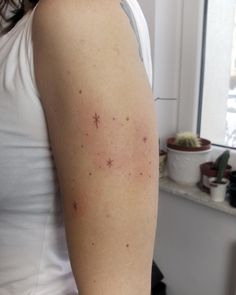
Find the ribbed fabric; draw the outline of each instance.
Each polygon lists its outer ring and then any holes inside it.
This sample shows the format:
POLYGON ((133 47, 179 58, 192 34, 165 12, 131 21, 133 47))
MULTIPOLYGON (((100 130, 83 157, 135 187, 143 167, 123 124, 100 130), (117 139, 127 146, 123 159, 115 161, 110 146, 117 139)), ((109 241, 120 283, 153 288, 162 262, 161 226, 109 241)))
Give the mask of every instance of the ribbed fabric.
MULTIPOLYGON (((67 250, 60 197, 53 158, 49 142, 47 127, 45 117, 35 79, 34 71, 31 28, 35 7, 33 11, 29 11, 10 32, 0 38, 0 295, 74 295, 78 293, 71 269, 67 250)), ((136 0, 128 0, 132 12, 138 28, 143 57, 150 83, 152 79, 152 71, 149 36, 145 19, 136 0)))

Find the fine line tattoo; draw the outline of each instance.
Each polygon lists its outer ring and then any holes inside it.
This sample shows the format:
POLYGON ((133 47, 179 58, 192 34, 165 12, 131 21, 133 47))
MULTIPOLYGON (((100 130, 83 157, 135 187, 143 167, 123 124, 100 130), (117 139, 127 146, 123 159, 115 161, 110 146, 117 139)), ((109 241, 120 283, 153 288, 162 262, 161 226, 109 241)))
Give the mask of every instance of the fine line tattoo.
POLYGON ((132 28, 136 36, 137 41, 138 41, 139 49, 139 53, 142 63, 143 61, 143 56, 142 51, 141 42, 138 29, 134 15, 129 5, 126 0, 121 0, 120 3, 121 7, 125 13, 128 17, 132 28))
POLYGON ((113 164, 113 160, 109 159, 108 161, 107 159, 107 166, 110 168, 113 164))
POLYGON ((93 115, 94 123, 96 126, 96 128, 98 128, 98 124, 100 124, 100 117, 96 112, 94 116, 93 115))

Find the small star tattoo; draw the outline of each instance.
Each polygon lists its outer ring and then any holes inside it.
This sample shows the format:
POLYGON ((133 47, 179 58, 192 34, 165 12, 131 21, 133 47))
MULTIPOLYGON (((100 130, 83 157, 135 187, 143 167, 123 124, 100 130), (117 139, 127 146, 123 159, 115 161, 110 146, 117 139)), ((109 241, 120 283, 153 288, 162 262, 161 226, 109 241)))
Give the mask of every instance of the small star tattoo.
POLYGON ((107 166, 110 167, 114 164, 112 164, 113 162, 113 160, 109 159, 107 162, 107 166))
POLYGON ((78 202, 74 200, 73 205, 74 210, 77 211, 78 207, 78 202))
POLYGON ((98 127, 99 122, 100 124, 100 117, 96 112, 94 116, 93 115, 94 123, 96 126, 97 129, 98 127))

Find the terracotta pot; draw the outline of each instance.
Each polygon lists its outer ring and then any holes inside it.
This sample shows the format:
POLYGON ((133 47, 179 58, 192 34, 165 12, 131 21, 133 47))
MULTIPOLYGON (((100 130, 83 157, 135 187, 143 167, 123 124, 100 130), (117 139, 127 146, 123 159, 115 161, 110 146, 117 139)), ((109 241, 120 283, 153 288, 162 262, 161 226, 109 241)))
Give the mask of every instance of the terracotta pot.
POLYGON ((200 180, 200 172, 199 168, 200 164, 205 162, 209 159, 211 148, 211 143, 209 140, 201 138, 200 139, 202 146, 193 148, 183 147, 175 144, 175 137, 172 137, 167 140, 167 147, 168 155, 167 159, 168 175, 171 179, 180 184, 193 185, 197 184, 200 180))
POLYGON ((191 152, 198 151, 202 151, 211 149, 211 142, 209 140, 202 138, 200 138, 201 146, 199 147, 183 147, 175 144, 175 137, 170 137, 172 138, 167 139, 167 147, 169 147, 169 148, 181 151, 191 152))
MULTIPOLYGON (((200 167, 201 177, 199 186, 201 190, 205 192, 210 193, 210 189, 209 178, 212 177, 216 177, 217 175, 217 170, 213 168, 212 169, 213 162, 207 162, 200 165, 200 167)), ((227 179, 228 179, 232 169, 232 166, 229 165, 228 164, 223 177, 227 179)))

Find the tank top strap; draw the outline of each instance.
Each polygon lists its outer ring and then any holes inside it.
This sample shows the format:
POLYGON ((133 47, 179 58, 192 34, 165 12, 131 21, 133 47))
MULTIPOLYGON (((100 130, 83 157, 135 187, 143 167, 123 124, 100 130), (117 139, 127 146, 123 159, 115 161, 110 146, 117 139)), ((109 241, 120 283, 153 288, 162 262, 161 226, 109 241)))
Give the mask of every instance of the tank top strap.
POLYGON ((35 76, 34 65, 33 46, 32 34, 32 30, 33 18, 37 7, 39 3, 40 2, 38 2, 33 9, 28 12, 29 16, 26 22, 25 27, 24 29, 26 38, 25 39, 25 48, 27 56, 28 63, 33 90, 35 94, 38 98, 40 97, 36 82, 35 76))

